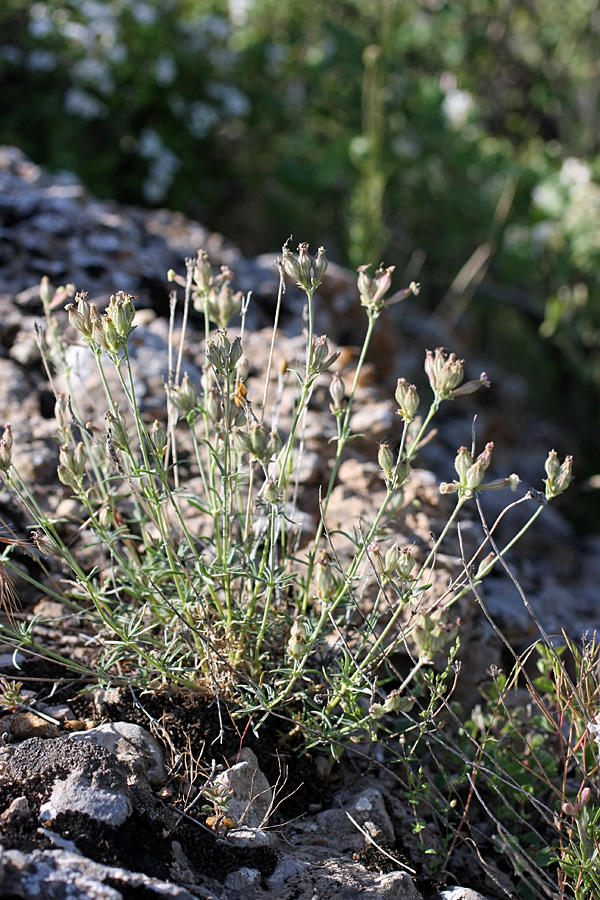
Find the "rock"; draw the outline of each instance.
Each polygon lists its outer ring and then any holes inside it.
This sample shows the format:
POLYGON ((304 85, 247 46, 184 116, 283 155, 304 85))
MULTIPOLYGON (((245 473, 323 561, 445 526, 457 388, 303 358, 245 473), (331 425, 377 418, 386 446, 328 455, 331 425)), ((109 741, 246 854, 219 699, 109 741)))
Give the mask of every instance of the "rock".
POLYGON ((15 740, 22 740, 35 737, 46 738, 51 738, 58 737, 59 733, 59 728, 57 724, 37 715, 34 710, 23 710, 0 719, 0 734, 10 734, 15 740))
POLYGON ((266 821, 270 813, 273 797, 271 788, 265 776, 258 767, 258 761, 253 751, 248 748, 243 748, 239 755, 238 762, 225 771, 217 775, 214 779, 215 786, 223 788, 229 791, 229 797, 226 814, 238 824, 242 824, 250 828, 260 828, 266 821))
POLYGON ((453 886, 440 891, 438 895, 439 900, 488 900, 490 899, 474 890, 467 888, 453 886))
POLYGON ((398 430, 399 417, 395 413, 395 407, 392 402, 385 400, 367 402, 364 406, 359 406, 352 414, 350 422, 351 431, 355 434, 363 434, 373 442, 385 437, 387 438, 398 430))
POLYGON ((259 886, 261 881, 261 874, 258 870, 246 867, 244 867, 236 871, 228 874, 224 883, 226 889, 245 891, 246 889, 259 886))
POLYGON ((116 828, 123 824, 130 815, 133 809, 131 800, 123 785, 119 791, 110 790, 92 785, 91 780, 74 771, 65 780, 55 780, 49 800, 41 805, 39 816, 41 822, 51 822, 59 813, 72 812, 85 814, 91 818, 116 828))
POLYGON ((227 834, 227 842, 232 846, 253 848, 260 847, 270 847, 275 849, 281 844, 276 831, 266 831, 259 828, 252 828, 242 826, 234 829, 227 834))
POLYGON ((401 871, 396 871, 381 876, 375 886, 367 890, 366 895, 371 900, 410 900, 421 900, 421 895, 415 886, 409 874, 401 871))
POLYGON ((40 808, 40 819, 44 822, 51 821, 61 812, 71 812, 84 813, 101 822, 117 827, 131 814, 132 804, 125 772, 114 755, 106 748, 66 738, 57 738, 45 741, 40 738, 31 738, 16 746, 11 754, 0 766, 3 779, 22 789, 25 796, 34 784, 43 784, 46 797, 40 808))
MULTIPOLYGON (((422 896, 407 873, 398 871, 380 877, 366 870, 361 864, 337 858, 327 858, 311 866, 299 860, 281 863, 268 881, 269 889, 276 892, 278 900, 312 900, 316 897, 331 900, 412 900, 422 900, 422 896)), ((244 894, 244 900, 266 900, 269 894, 256 891, 251 894, 244 894)))
POLYGON ((102 865, 78 855, 60 850, 37 850, 27 854, 16 850, 6 850, 0 846, 0 896, 19 898, 42 898, 48 900, 126 900, 135 896, 154 900, 216 900, 215 895, 199 886, 194 888, 194 895, 184 888, 139 873, 129 872, 120 868, 102 865))
POLYGON ((87 731, 74 732, 69 736, 73 740, 89 742, 104 747, 113 753, 122 765, 128 769, 131 781, 148 780, 152 786, 163 784, 167 780, 162 749, 158 741, 143 727, 125 722, 115 722, 100 725, 87 731))
POLYGON ((363 830, 378 835, 377 843, 387 846, 394 844, 394 828, 386 809, 384 800, 380 791, 375 788, 368 788, 359 794, 353 802, 344 808, 334 808, 323 811, 314 817, 316 824, 316 834, 333 848, 350 852, 358 852, 365 847, 365 836, 349 817, 349 814, 363 830), (365 827, 369 823, 371 828, 365 827))
POLYGON ((0 815, 0 824, 5 824, 11 820, 30 815, 31 811, 26 796, 20 796, 11 801, 9 805, 0 815))

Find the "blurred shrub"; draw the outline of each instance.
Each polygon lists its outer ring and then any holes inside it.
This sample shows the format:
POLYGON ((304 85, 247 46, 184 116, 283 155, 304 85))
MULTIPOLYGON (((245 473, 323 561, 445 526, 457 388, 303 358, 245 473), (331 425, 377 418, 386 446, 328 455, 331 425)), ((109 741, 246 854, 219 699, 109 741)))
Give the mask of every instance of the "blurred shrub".
POLYGON ((5 0, 0 9, 0 140, 16 144, 48 167, 73 169, 100 196, 179 208, 228 234, 248 252, 276 248, 283 230, 329 245, 332 255, 352 264, 382 258, 406 265, 411 279, 424 264, 429 302, 454 323, 470 304, 478 340, 528 367, 527 346, 541 335, 553 343, 539 370, 538 400, 552 406, 565 379, 594 388, 580 392, 565 412, 587 421, 588 452, 595 448, 600 392, 600 283, 597 262, 600 221, 600 116, 597 50, 600 15, 593 0, 359 0, 244 0, 5 0), (515 335, 520 335, 524 353, 514 354, 515 335))

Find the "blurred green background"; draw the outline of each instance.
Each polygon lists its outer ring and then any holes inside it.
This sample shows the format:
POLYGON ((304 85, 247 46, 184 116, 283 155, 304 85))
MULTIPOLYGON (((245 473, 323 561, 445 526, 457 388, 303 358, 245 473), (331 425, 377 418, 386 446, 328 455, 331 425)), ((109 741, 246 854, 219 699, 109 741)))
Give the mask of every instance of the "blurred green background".
MULTIPOLYGON (((235 240, 248 255, 278 248, 288 235, 326 246, 329 257, 354 267, 365 262, 396 264, 398 278, 423 282, 422 302, 454 326, 469 330, 479 350, 529 379, 535 409, 564 425, 565 452, 576 452, 579 483, 598 472, 600 382, 600 4, 592 0, 264 0, 4 0, 0 8, 0 142, 14 144, 50 170, 72 169, 98 197, 181 210, 235 240)), ((586 527, 596 528, 596 504, 585 513, 586 527)))

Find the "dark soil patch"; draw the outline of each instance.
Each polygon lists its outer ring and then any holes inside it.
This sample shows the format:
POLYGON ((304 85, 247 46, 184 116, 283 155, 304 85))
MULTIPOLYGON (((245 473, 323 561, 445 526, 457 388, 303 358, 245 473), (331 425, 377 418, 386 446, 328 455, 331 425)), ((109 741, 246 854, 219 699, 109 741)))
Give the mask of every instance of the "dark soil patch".
MULTIPOLYGON (((169 690, 138 697, 123 689, 114 702, 104 702, 102 720, 136 723, 163 739, 166 734, 171 746, 164 747, 168 765, 176 754, 186 754, 187 764, 166 782, 167 800, 148 793, 138 798, 137 808, 121 826, 115 829, 81 813, 61 812, 48 827, 52 833, 72 842, 81 853, 95 861, 171 881, 173 868, 181 860, 181 850, 193 875, 214 877, 222 881, 226 874, 245 866, 258 869, 266 879, 274 870, 278 855, 268 847, 249 848, 236 846, 203 826, 207 817, 198 804, 192 813, 196 823, 179 815, 186 807, 185 794, 190 785, 185 779, 187 767, 192 761, 199 771, 210 772, 213 761, 225 767, 235 762, 241 747, 251 747, 271 785, 280 784, 279 806, 269 824, 276 824, 305 814, 309 808, 322 808, 332 794, 329 785, 319 775, 310 757, 279 750, 281 725, 276 719, 265 721, 256 735, 247 720, 236 721, 227 707, 219 711, 215 702, 196 695, 169 690)), ((0 820, 0 842, 5 848, 25 851, 54 848, 53 836, 40 827, 38 816, 41 804, 46 801, 54 778, 67 776, 66 766, 52 766, 52 748, 68 738, 49 741, 35 738, 27 742, 34 761, 26 772, 10 759, 4 766, 6 777, 0 783, 0 810, 6 810, 17 797, 26 797, 30 811, 0 820), (40 757, 40 773, 34 762, 40 757)), ((46 661, 27 660, 22 667, 23 688, 35 690, 40 701, 67 702, 78 717, 100 719, 90 696, 77 696, 81 686, 65 668, 46 661)), ((75 758, 80 747, 73 742, 73 753, 75 758)), ((98 748, 100 764, 104 748, 98 748)))

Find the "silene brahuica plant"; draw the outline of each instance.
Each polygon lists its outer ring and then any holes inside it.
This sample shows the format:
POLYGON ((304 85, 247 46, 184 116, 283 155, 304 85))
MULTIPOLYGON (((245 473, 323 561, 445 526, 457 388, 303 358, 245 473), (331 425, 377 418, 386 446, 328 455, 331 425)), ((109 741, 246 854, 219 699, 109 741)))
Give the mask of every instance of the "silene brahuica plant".
MULTIPOLYGON (((328 263, 322 247, 313 256, 305 243, 293 253, 286 244, 279 260, 280 290, 267 360, 246 357, 248 298, 233 289, 230 269, 215 272, 205 251, 187 261, 186 272, 167 274, 174 286, 164 418, 149 422, 137 394, 130 347, 136 324, 135 297, 118 291, 102 314, 84 293, 40 285, 47 320, 38 338, 52 387, 59 378, 66 389, 56 391, 57 477, 76 503, 80 541, 71 542, 63 519, 49 516, 35 490, 24 482, 13 462, 13 433, 8 423, 0 441, 0 472, 32 520, 31 550, 49 571, 33 584, 74 611, 87 638, 87 652, 68 658, 42 643, 39 617, 22 621, 10 606, 11 541, 3 553, 2 582, 11 617, 0 633, 16 648, 63 663, 91 681, 143 690, 178 689, 207 695, 258 726, 266 715, 280 716, 283 742, 325 748, 334 760, 349 746, 369 757, 379 741, 414 813, 414 832, 427 852, 427 823, 433 815, 448 825, 447 859, 437 851, 430 870, 441 875, 453 852, 466 841, 511 859, 522 896, 593 896, 585 891, 600 881, 597 857, 600 811, 596 783, 600 684, 596 643, 556 647, 530 609, 541 638, 523 658, 514 655, 514 672, 490 671, 481 704, 465 716, 451 697, 459 676, 460 600, 470 593, 484 607, 479 587, 490 571, 506 566, 505 556, 551 500, 566 490, 572 478, 572 459, 547 454, 544 491, 530 490, 517 500, 518 475, 488 478, 494 445, 457 447, 454 470, 437 490, 450 512, 424 548, 397 540, 421 446, 435 437, 434 420, 441 405, 488 387, 487 375, 466 381, 464 361, 441 348, 425 351, 426 399, 399 373, 395 391, 400 439, 374 448, 382 485, 380 506, 358 521, 331 529, 329 507, 347 446, 353 439, 351 417, 375 326, 384 307, 419 293, 417 284, 391 294, 393 268, 359 267, 358 290, 366 319, 365 340, 351 374, 339 371, 339 353, 315 328, 315 311, 328 263), (300 467, 313 407, 320 396, 331 419, 329 477, 316 489, 319 518, 312 531, 302 524, 297 505, 300 467), (278 323, 286 277, 305 294, 305 317, 295 359, 278 355, 278 323), (75 340, 95 365, 105 394, 98 421, 86 423, 68 349, 75 340), (496 524, 488 525, 479 498, 484 491, 507 491, 507 507, 527 502, 534 510, 515 535, 498 546, 496 524), (187 325, 192 308, 204 323, 204 369, 197 379, 183 369, 187 325), (482 538, 467 551, 460 536, 463 516, 480 517, 482 538), (456 549, 456 575, 444 582, 434 576, 451 538, 456 549), (495 827, 479 833, 472 820, 475 809, 488 813, 495 827)), ((503 886, 500 870, 490 861, 487 874, 503 886)))

